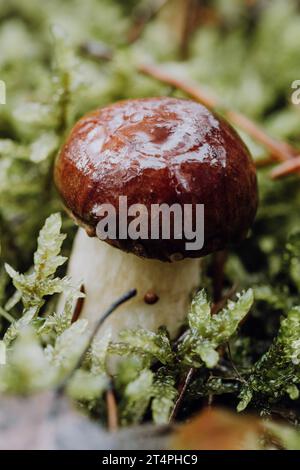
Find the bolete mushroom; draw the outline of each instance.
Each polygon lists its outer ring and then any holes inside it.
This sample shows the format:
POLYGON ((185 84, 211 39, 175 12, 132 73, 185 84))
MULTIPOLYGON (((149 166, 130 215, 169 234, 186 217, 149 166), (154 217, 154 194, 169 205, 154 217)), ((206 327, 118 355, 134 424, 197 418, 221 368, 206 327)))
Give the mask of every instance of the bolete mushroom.
MULTIPOLYGON (((234 129, 224 120, 203 106, 190 100, 164 97, 122 101, 95 111, 85 116, 76 124, 57 158, 55 169, 55 182, 67 209, 79 226, 69 264, 69 275, 76 281, 84 284, 86 294, 82 314, 92 322, 113 300, 130 288, 137 288, 139 294, 106 321, 106 325, 110 325, 115 335, 123 328, 140 326, 154 331, 161 325, 166 325, 171 335, 175 335, 187 312, 191 293, 200 283, 199 258, 243 239, 251 226, 257 209, 257 187, 255 167, 247 149, 234 129), (175 203, 182 208, 187 205, 193 209, 184 217, 189 223, 199 204, 204 205, 204 244, 195 248, 187 244, 191 239, 183 233, 181 238, 175 235, 176 215, 171 216, 171 235, 168 239, 164 236, 133 239, 120 234, 120 197, 126 197, 128 207, 138 203, 149 233, 151 209, 165 203, 169 208, 175 203), (103 219, 102 207, 108 203, 116 208, 117 222, 116 234, 103 242, 96 237, 98 223, 103 219)), ((132 213, 125 223, 126 229, 132 220, 132 213)))

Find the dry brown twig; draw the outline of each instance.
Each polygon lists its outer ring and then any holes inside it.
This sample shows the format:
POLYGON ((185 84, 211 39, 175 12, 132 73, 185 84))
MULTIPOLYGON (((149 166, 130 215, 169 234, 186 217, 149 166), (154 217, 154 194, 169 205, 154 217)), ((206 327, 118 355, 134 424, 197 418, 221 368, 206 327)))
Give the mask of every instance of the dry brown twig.
POLYGON ((123 304, 138 294, 136 289, 132 289, 120 297, 108 307, 108 309, 100 316, 91 332, 86 345, 81 353, 78 358, 72 369, 67 373, 61 382, 56 389, 56 395, 62 395, 65 391, 68 385, 69 381, 73 375, 81 366, 86 355, 90 348, 92 343, 97 335, 99 330, 107 318, 118 308, 123 304))
MULTIPOLYGON (((71 323, 72 323, 76 322, 79 318, 81 314, 84 304, 84 297, 79 297, 81 298, 78 298, 74 309, 73 314, 71 321, 71 323)), ((80 288, 80 292, 83 294, 85 294, 85 288, 83 283, 80 288)))
POLYGON ((286 176, 291 175, 289 174, 300 172, 300 155, 294 158, 284 162, 281 164, 277 166, 271 171, 271 175, 272 179, 277 179, 286 176))
POLYGON ((173 422, 175 419, 177 415, 184 397, 184 395, 189 384, 194 374, 195 370, 192 366, 186 374, 183 379, 180 383, 178 393, 179 393, 173 409, 169 419, 169 422, 173 422))
MULTIPOLYGON (((210 94, 205 91, 196 83, 190 80, 179 78, 172 75, 161 67, 156 65, 148 64, 142 64, 138 66, 138 70, 142 73, 174 87, 182 91, 197 101, 211 109, 216 108, 222 109, 224 116, 235 125, 244 131, 269 150, 270 154, 269 158, 264 163, 269 164, 271 159, 276 162, 288 162, 287 166, 280 165, 277 172, 272 173, 272 177, 279 177, 283 171, 299 171, 299 160, 298 159, 300 151, 287 143, 273 138, 269 135, 253 121, 237 111, 223 107, 221 102, 217 97, 210 94), (291 164, 290 159, 296 160, 295 166, 291 164)), ((262 161, 257 165, 262 167, 262 161)))
POLYGON ((117 403, 112 383, 111 383, 106 393, 107 415, 107 422, 108 430, 112 432, 116 431, 118 428, 118 410, 117 403))

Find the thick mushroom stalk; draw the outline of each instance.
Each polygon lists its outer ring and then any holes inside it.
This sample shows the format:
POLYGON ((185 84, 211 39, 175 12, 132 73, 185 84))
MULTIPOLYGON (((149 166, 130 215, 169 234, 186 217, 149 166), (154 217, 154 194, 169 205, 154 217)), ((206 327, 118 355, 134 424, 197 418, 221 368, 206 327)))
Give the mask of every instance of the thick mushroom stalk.
POLYGON ((244 238, 253 221, 257 206, 257 189, 255 168, 247 149, 237 134, 228 123, 198 103, 189 100, 162 97, 123 101, 84 116, 75 126, 57 158, 55 169, 55 181, 67 209, 75 220, 93 238, 89 238, 82 229, 78 232, 70 261, 69 272, 75 282, 83 282, 86 294, 82 314, 92 321, 126 290, 136 288, 139 294, 119 310, 106 322, 112 326, 113 334, 124 328, 140 326, 155 331, 161 325, 167 326, 172 336, 176 334, 187 312, 191 293, 199 284, 199 258, 223 248, 244 238), (111 231, 106 243, 95 237, 103 221, 102 206, 115 208, 116 231, 111 231), (152 237, 152 209, 158 207, 177 208, 169 222, 170 237, 164 231, 164 222, 160 216, 154 218, 159 237, 152 237), (128 209, 139 205, 143 223, 143 236, 130 236, 130 229, 133 214, 128 209), (124 214, 119 203, 125 197, 128 213, 124 227, 122 223, 124 214), (200 204, 204 209, 203 223, 198 226, 196 217, 200 204), (194 231, 197 238, 205 242, 194 245, 190 236, 194 231), (188 225, 191 231, 184 231, 188 225), (198 237, 200 230, 204 236, 198 237))
POLYGON ((69 274, 76 283, 84 283, 86 296, 81 313, 81 317, 87 317, 92 325, 111 303, 123 293, 132 288, 137 288, 137 296, 132 299, 121 307, 105 322, 103 328, 109 328, 115 337, 122 329, 141 327, 155 332, 161 325, 165 325, 172 336, 176 335, 187 313, 192 291, 199 285, 200 275, 200 259, 187 259, 170 263, 162 262, 157 260, 140 258, 132 254, 125 253, 96 238, 89 238, 83 229, 79 229, 75 239, 69 265, 69 274))

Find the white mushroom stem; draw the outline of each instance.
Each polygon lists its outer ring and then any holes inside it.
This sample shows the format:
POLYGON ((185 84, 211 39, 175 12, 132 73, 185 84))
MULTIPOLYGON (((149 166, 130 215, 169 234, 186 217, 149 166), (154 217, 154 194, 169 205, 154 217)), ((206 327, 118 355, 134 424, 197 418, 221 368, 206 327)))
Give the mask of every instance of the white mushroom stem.
POLYGON ((112 331, 112 336, 115 340, 122 329, 141 327, 155 332, 161 324, 166 326, 172 337, 176 335, 188 311, 192 291, 199 285, 200 273, 200 261, 196 259, 188 259, 171 263, 141 258, 121 251, 96 238, 89 238, 83 229, 79 229, 74 242, 73 249, 70 259, 68 275, 72 278, 73 283, 84 284, 86 296, 80 316, 87 318, 92 326, 109 305, 128 290, 135 287, 138 295, 122 306, 108 318, 104 324, 102 332, 108 328, 112 331), (151 305, 146 303, 144 299, 145 294, 150 291, 154 292, 158 297, 158 301, 151 305))

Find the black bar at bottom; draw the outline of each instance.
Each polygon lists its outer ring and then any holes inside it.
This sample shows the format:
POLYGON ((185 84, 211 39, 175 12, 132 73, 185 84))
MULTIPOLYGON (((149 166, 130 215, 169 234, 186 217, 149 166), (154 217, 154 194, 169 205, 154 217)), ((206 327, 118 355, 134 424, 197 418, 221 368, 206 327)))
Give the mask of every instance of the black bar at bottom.
POLYGON ((226 464, 230 465, 230 469, 237 468, 241 470, 241 464, 246 464, 249 466, 256 465, 261 462, 269 465, 273 463, 277 465, 283 464, 285 469, 289 464, 300 463, 300 451, 186 451, 117 451, 115 450, 111 451, 0 451, 1 468, 4 468, 5 463, 10 465, 19 463, 23 466, 31 463, 39 465, 42 469, 45 462, 48 467, 55 464, 59 464, 62 469, 64 465, 69 469, 79 468, 86 470, 89 464, 89 470, 100 467, 105 469, 109 466, 121 466, 125 468, 134 469, 147 465, 150 469, 151 466, 162 465, 166 467, 175 466, 186 466, 197 469, 208 464, 212 464, 221 465, 222 470, 226 464))

